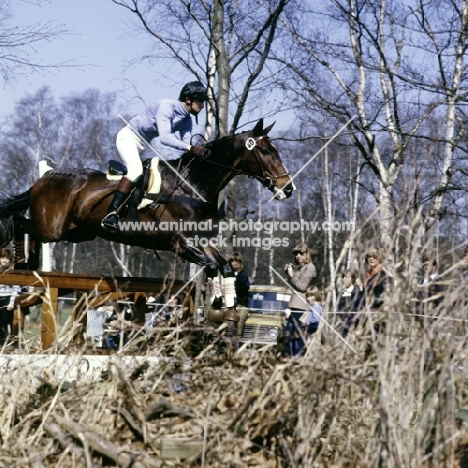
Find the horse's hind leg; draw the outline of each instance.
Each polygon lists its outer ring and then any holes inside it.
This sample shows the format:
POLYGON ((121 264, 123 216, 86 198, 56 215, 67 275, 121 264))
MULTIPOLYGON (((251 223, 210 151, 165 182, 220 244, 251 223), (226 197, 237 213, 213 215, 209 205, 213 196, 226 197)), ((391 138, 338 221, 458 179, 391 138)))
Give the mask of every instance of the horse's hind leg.
POLYGON ((14 223, 14 237, 13 241, 14 247, 14 269, 27 269, 27 265, 25 253, 25 233, 23 229, 16 223, 14 223))
POLYGON ((29 241, 28 256, 28 260, 27 264, 29 270, 35 270, 39 269, 40 265, 41 242, 37 239, 30 237, 29 241))
POLYGON ((30 219, 18 215, 14 217, 14 241, 15 257, 14 261, 15 269, 37 270, 40 265, 40 261, 41 243, 38 239, 30 219), (26 233, 29 235, 28 252, 27 258, 26 259, 25 246, 25 239, 24 237, 26 233))

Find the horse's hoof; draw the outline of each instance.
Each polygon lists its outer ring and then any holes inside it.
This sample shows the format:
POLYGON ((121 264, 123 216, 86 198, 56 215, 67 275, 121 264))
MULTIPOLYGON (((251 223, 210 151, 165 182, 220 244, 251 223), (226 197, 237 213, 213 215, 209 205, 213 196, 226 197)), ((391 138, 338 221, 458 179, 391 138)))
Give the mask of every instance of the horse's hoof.
POLYGON ((236 309, 230 308, 225 312, 224 320, 238 322, 240 319, 240 313, 236 309))
POLYGON ((207 317, 208 320, 215 322, 220 322, 224 321, 225 311, 226 310, 220 309, 211 308, 208 312, 207 317))

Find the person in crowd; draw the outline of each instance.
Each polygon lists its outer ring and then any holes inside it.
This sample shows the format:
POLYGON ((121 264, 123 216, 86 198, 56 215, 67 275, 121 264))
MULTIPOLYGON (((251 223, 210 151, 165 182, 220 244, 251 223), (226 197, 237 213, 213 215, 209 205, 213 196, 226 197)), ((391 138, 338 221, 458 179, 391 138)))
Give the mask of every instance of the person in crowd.
MULTIPOLYGON (((0 285, 0 346, 4 346, 8 341, 12 333, 13 321, 14 317, 15 301, 20 291, 20 286, 12 285, 0 285)), ((0 251, 0 272, 4 272, 13 267, 13 255, 11 249, 3 248, 0 251)))
POLYGON ((350 270, 346 270, 341 277, 341 282, 342 288, 337 300, 337 320, 336 327, 338 332, 344 337, 346 337, 348 333, 354 318, 354 309, 355 305, 359 300, 362 294, 362 289, 358 286, 356 274, 350 270))
POLYGON ((438 263, 436 259, 424 259, 422 267, 422 278, 420 282, 420 289, 417 294, 418 306, 418 311, 420 314, 427 315, 427 313, 439 306, 443 298, 443 288, 438 279, 438 263))
POLYGON ((188 82, 182 89, 177 100, 163 99, 150 106, 143 112, 137 115, 130 120, 128 125, 118 132, 116 142, 117 149, 127 168, 127 174, 120 180, 107 214, 101 223, 102 227, 111 232, 117 231, 118 227, 120 209, 125 203, 132 190, 135 181, 142 175, 143 169, 141 156, 146 144, 158 137, 162 145, 169 150, 164 155, 165 160, 172 160, 180 158, 183 153, 187 151, 195 158, 203 158, 205 153, 205 147, 191 144, 193 123, 192 125, 191 115, 197 117, 203 108, 207 97, 207 91, 203 84, 198 81, 188 82))
POLYGON ((249 278, 244 266, 242 255, 236 251, 232 253, 228 259, 229 264, 234 272, 235 276, 235 284, 236 300, 236 309, 239 313, 239 321, 237 325, 237 336, 239 339, 242 335, 245 323, 248 317, 248 300, 249 302, 248 294, 250 286, 249 278))
MULTIPOLYGON (((365 258, 368 268, 364 284, 364 291, 354 308, 359 311, 365 310, 373 312, 381 310, 384 304, 385 294, 389 291, 390 280, 387 274, 383 268, 383 252, 378 248, 372 248, 366 253, 365 258)), ((381 328, 381 317, 373 317, 374 329, 377 333, 381 328)))
POLYGON ((105 333, 103 335, 103 348, 111 350, 117 350, 127 342, 133 328, 132 320, 133 316, 133 312, 132 307, 116 303, 111 306, 105 307, 108 313, 108 317, 105 321, 106 327, 105 333))
POLYGON ((317 331, 319 326, 322 313, 322 297, 320 291, 316 286, 312 286, 307 289, 306 294, 306 299, 309 305, 309 308, 307 312, 303 314, 303 318, 301 318, 301 322, 303 325, 305 333, 304 333, 306 338, 313 336, 317 331))
POLYGON ((293 248, 293 262, 286 265, 284 269, 287 282, 291 285, 292 292, 287 311, 287 320, 285 328, 285 353, 288 358, 299 354, 303 346, 303 339, 304 335, 300 321, 301 316, 309 309, 309 305, 306 299, 306 291, 312 284, 316 278, 316 269, 311 260, 310 252, 308 247, 305 243, 301 243, 293 248))
POLYGON ((166 314, 169 318, 169 321, 173 324, 178 324, 182 319, 183 310, 179 296, 173 296, 168 300, 166 314))

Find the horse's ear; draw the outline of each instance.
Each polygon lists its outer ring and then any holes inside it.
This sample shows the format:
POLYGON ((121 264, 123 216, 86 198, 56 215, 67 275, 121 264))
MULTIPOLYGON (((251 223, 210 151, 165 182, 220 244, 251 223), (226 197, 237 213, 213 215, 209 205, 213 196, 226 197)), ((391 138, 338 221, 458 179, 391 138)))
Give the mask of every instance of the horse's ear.
POLYGON ((263 135, 267 135, 270 132, 274 125, 275 125, 276 121, 274 122, 269 126, 263 130, 263 135))
POLYGON ((264 135, 263 124, 263 118, 260 118, 260 119, 257 123, 252 131, 253 136, 255 137, 264 135))

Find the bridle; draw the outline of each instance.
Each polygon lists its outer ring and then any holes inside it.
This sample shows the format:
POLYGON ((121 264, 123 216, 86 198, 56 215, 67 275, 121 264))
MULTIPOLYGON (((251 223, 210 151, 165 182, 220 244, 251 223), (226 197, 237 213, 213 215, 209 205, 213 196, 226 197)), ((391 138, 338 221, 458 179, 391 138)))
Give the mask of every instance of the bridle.
POLYGON ((208 148, 207 153, 205 157, 204 162, 224 168, 236 173, 238 175, 245 175, 250 178, 254 178, 269 190, 273 191, 277 189, 276 184, 277 180, 282 177, 289 176, 289 172, 277 175, 272 178, 267 175, 267 171, 261 157, 259 156, 259 152, 263 151, 262 147, 258 145, 261 140, 268 137, 264 134, 256 139, 252 137, 248 137, 245 143, 245 147, 254 155, 256 161, 260 168, 262 175, 253 175, 241 169, 236 169, 226 165, 216 162, 210 160, 211 152, 208 148))
POLYGON ((259 156, 258 151, 263 152, 263 147, 258 145, 258 142, 265 138, 269 138, 265 135, 262 135, 256 140, 252 137, 247 138, 245 145, 247 149, 253 153, 262 173, 262 176, 250 176, 260 181, 267 189, 273 191, 276 186, 277 180, 281 177, 289 176, 291 174, 288 172, 273 177, 273 179, 267 176, 266 173, 265 166, 262 159, 259 156))

